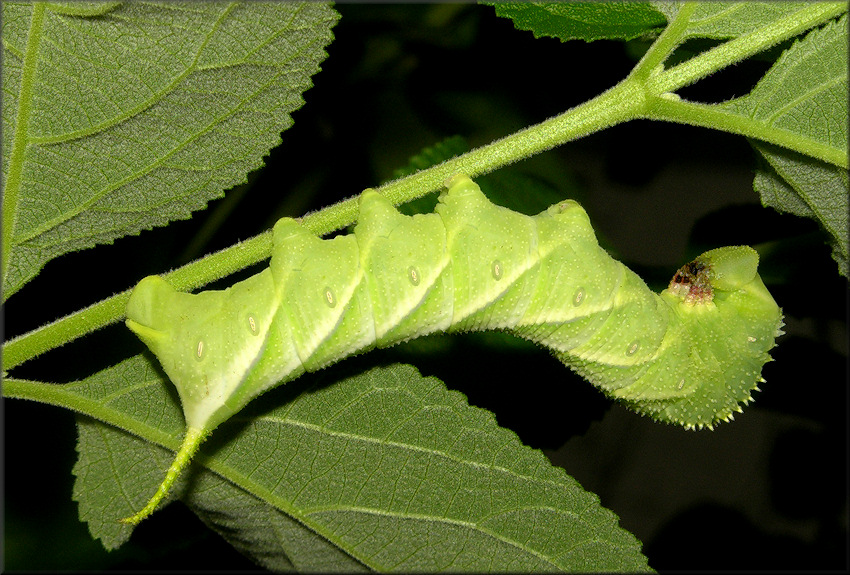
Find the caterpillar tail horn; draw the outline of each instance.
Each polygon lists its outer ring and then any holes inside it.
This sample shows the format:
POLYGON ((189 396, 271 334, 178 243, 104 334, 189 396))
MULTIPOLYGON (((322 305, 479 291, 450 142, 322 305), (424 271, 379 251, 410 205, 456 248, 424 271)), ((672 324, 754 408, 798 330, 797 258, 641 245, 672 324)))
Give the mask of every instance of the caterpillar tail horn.
POLYGON ((166 498, 171 488, 184 469, 188 466, 201 444, 208 434, 204 429, 189 427, 186 431, 182 444, 167 472, 165 477, 156 492, 144 507, 132 516, 120 519, 121 524, 136 525, 153 513, 161 501, 166 498))

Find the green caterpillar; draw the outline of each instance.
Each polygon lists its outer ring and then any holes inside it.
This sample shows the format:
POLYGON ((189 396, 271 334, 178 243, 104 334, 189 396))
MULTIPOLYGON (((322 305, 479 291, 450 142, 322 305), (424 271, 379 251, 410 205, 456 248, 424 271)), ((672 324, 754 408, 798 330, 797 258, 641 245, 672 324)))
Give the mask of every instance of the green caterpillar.
POLYGON ((661 294, 652 293, 640 278, 600 248, 586 213, 575 201, 565 201, 532 218, 492 204, 467 176, 452 177, 433 214, 403 216, 380 194, 368 189, 361 196, 359 221, 352 234, 323 241, 289 218, 281 219, 274 227, 274 249, 269 268, 225 290, 188 294, 178 292, 156 275, 141 280, 127 304, 127 325, 150 348, 179 392, 187 425, 184 441, 163 483, 144 509, 123 521, 134 525, 151 513, 210 432, 265 391, 351 355, 377 347, 385 347, 433 332, 502 329, 550 348, 559 359, 609 395, 656 419, 698 429, 730 418, 762 380, 760 373, 782 325, 782 313, 757 274, 758 254, 748 246, 712 249, 681 269, 661 294))

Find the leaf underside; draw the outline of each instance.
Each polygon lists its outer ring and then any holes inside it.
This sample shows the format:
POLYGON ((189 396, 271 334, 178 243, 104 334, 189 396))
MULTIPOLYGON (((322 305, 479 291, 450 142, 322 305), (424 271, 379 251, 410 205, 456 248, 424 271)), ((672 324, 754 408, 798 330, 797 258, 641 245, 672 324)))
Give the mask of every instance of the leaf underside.
MULTIPOLYGON (((491 413, 467 405, 463 395, 446 389, 438 379, 421 377, 412 367, 395 365, 348 377, 327 387, 319 383, 301 392, 296 383, 268 394, 276 408, 249 407, 249 412, 222 426, 175 489, 205 521, 246 554, 270 569, 350 570, 362 568, 403 571, 463 570, 486 571, 568 570, 573 571, 648 570, 637 539, 616 525, 616 517, 560 469, 552 467, 541 453, 522 445, 514 433, 498 427, 491 413)), ((156 488, 173 454, 168 450, 107 425, 81 417, 74 495, 93 535, 110 548, 120 545, 130 534, 117 520, 138 508, 156 488)), ((68 389, 116 409, 137 426, 178 441, 181 417, 161 375, 140 355, 68 389)))
MULTIPOLYGON (((778 19, 796 12, 805 6, 806 2, 734 2, 698 2, 688 21, 688 25, 682 36, 683 40, 695 38, 725 39, 736 37, 768 25, 778 19)), ((665 1, 652 2, 650 4, 666 16, 668 21, 673 21, 684 2, 665 1)))
POLYGON ((88 4, 60 6, 3 3, 3 101, 4 299, 18 290, 53 258, 186 217, 246 178, 247 172, 263 166, 262 157, 280 141, 280 133, 292 124, 290 113, 303 105, 302 93, 312 85, 311 76, 318 71, 338 15, 325 3, 137 3, 105 6, 101 14, 88 4))
MULTIPOLYGON (((790 47, 747 96, 726 103, 722 107, 771 126, 804 136, 819 144, 847 152, 848 135, 847 15, 813 31, 790 47)), ((754 187, 760 193, 763 205, 782 211, 817 220, 829 236, 834 258, 841 274, 848 277, 848 258, 850 254, 850 239, 848 235, 848 174, 845 168, 815 161, 803 155, 756 141, 751 142, 764 159, 754 181, 754 187)))

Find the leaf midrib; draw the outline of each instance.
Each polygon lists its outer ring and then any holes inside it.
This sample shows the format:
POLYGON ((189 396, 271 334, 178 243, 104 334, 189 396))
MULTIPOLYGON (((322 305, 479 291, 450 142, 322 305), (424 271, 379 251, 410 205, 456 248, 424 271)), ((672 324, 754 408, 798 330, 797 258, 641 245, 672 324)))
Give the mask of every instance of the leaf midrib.
MULTIPOLYGON (((254 480, 250 476, 223 462, 222 458, 199 455, 194 463, 200 463, 209 470, 225 478, 249 493, 284 513, 311 530, 334 542, 339 548, 365 564, 374 564, 358 550, 345 545, 339 534, 328 530, 319 521, 309 519, 313 515, 330 511, 352 511, 366 514, 413 519, 463 526, 518 548, 550 564, 557 565, 556 558, 544 555, 537 550, 480 525, 481 521, 477 522, 464 521, 443 516, 409 513, 352 505, 339 506, 327 505, 298 508, 294 502, 298 495, 294 495, 291 499, 281 497, 271 487, 254 480)), ((575 516, 578 521, 582 516, 574 512, 542 505, 516 508, 551 509, 557 512, 575 516)), ((554 486, 562 489, 568 487, 562 483, 557 483, 534 477, 526 477, 531 480, 546 483, 554 483, 554 486)), ((435 452, 444 457, 454 459, 444 452, 435 452)), ((368 438, 372 442, 387 444, 386 442, 368 438)), ((490 469, 502 469, 491 466, 478 465, 490 469)), ((299 422, 300 427, 315 427, 299 422)), ((517 472, 507 471, 510 475, 517 476, 517 472)), ((511 511, 503 508, 500 514, 511 511)), ((414 448, 405 444, 408 449, 414 448)), ((493 516, 487 516, 483 521, 493 516)), ((328 430, 321 430, 327 434, 328 430)))
POLYGON ((44 24, 46 5, 42 3, 34 3, 27 45, 22 63, 22 73, 15 129, 8 168, 8 176, 4 185, 3 200, 2 260, 0 264, 0 277, 5 286, 17 216, 23 161, 26 152, 33 86, 37 67, 42 28, 44 24))

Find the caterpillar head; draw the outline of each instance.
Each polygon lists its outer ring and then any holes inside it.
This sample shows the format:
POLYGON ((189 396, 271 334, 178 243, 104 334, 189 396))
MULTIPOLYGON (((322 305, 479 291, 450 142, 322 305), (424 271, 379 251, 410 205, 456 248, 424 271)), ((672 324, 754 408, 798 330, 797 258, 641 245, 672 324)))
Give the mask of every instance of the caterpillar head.
MULTIPOLYGON (((240 384, 264 343, 267 325, 262 310, 258 310, 258 290, 239 290, 207 291, 197 294, 180 293, 161 277, 150 276, 143 279, 133 291, 126 309, 126 324, 155 354, 169 378, 178 390, 188 426, 200 428, 214 426, 233 411, 226 404, 240 384)), ((271 274, 260 274, 245 282, 258 283, 271 274)))

